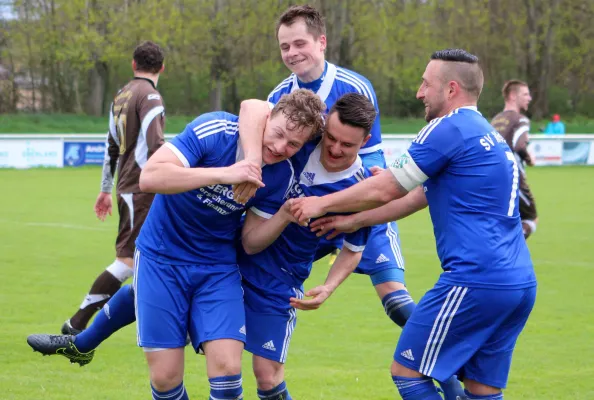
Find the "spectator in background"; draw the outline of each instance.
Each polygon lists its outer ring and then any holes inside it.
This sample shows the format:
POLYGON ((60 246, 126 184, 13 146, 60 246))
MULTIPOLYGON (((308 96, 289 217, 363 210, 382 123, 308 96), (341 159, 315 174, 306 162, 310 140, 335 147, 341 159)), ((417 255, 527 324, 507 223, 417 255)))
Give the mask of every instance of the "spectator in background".
POLYGON ((544 131, 545 134, 565 134, 565 125, 560 119, 560 115, 555 113, 552 117, 552 121, 548 123, 544 131))

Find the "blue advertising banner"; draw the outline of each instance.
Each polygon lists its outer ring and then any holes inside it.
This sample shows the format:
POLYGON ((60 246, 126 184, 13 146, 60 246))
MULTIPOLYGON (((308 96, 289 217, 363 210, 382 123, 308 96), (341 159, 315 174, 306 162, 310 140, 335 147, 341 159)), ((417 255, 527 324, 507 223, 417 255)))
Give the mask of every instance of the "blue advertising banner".
POLYGON ((105 149, 105 142, 64 142, 64 166, 102 165, 103 164, 105 149))

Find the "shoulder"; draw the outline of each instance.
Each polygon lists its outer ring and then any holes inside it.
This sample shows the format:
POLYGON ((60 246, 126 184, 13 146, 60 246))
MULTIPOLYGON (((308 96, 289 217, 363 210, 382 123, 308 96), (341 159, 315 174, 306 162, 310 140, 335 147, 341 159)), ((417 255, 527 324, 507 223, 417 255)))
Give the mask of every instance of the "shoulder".
POLYGON ((238 131, 238 117, 230 113, 218 111, 219 112, 212 112, 203 114, 199 116, 187 125, 187 129, 193 130, 200 139, 215 133, 224 132, 230 135, 235 135, 238 131))
POLYGON ((342 85, 351 89, 350 91, 356 91, 361 93, 369 97, 375 92, 371 83, 367 78, 360 74, 342 67, 337 66, 336 79, 342 85))
POLYGON ((289 92, 292 86, 292 83, 294 79, 294 74, 292 74, 278 84, 270 93, 268 97, 268 101, 273 101, 271 100, 277 99, 283 94, 289 92))

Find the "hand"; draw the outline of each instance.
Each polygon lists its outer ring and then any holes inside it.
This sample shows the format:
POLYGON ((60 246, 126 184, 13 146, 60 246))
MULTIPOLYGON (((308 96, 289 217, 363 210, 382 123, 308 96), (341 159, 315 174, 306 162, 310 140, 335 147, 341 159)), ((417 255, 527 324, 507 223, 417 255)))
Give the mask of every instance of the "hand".
POLYGON ((111 193, 100 192, 95 203, 94 210, 97 217, 99 220, 104 221, 107 215, 107 214, 112 215, 112 197, 111 193))
POLYGON ((287 199, 279 211, 283 213, 284 218, 288 221, 295 223, 297 223, 297 220, 296 220, 291 212, 291 208, 293 203, 295 199, 287 199))
POLYGON ((329 231, 334 231, 325 238, 330 240, 342 233, 351 233, 356 231, 362 227, 356 222, 355 214, 350 215, 341 215, 325 217, 318 219, 311 224, 311 231, 316 232, 316 236, 319 237, 326 235, 329 231))
POLYGON ((306 197, 294 199, 291 205, 291 212, 299 224, 303 226, 307 226, 311 218, 319 217, 327 213, 326 212, 323 207, 321 198, 316 196, 312 196, 310 197, 306 197))
POLYGON ((322 285, 314 288, 305 293, 305 296, 314 298, 308 299, 300 299, 293 297, 290 298, 290 305, 295 308, 302 310, 314 310, 319 308, 328 297, 332 294, 332 290, 328 286, 322 285))
POLYGON ((373 177, 374 176, 376 176, 380 174, 384 171, 384 169, 378 166, 373 166, 368 169, 372 172, 373 177))
POLYGON ((244 160, 222 169, 221 183, 231 185, 240 184, 246 182, 255 184, 258 188, 266 186, 261 180, 262 178, 260 165, 252 161, 244 160))
POLYGON ((234 201, 240 204, 245 204, 255 195, 256 191, 259 187, 256 183, 244 182, 242 183, 233 185, 233 195, 234 201))

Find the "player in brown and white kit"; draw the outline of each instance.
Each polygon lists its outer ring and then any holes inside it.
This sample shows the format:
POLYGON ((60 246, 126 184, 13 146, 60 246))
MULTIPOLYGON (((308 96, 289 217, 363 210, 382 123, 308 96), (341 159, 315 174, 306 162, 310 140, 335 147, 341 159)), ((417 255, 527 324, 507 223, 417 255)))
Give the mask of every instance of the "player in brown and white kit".
POLYGON ((117 291, 125 280, 133 275, 133 258, 136 240, 155 194, 141 192, 139 185, 140 174, 148 159, 164 142, 164 105, 160 94, 156 88, 160 74, 164 68, 164 57, 162 49, 154 43, 147 41, 136 47, 133 55, 132 68, 134 72, 134 78, 119 90, 111 106, 109 125, 106 142, 106 150, 100 191, 94 207, 97 217, 103 221, 108 214, 112 214, 112 190, 115 173, 117 168, 118 179, 116 191, 119 216, 119 227, 116 242, 116 260, 98 276, 76 313, 62 325, 62 334, 76 334, 85 329, 90 319, 117 291))
POLYGON ((524 164, 530 166, 534 166, 534 160, 527 150, 529 138, 530 120, 521 113, 526 111, 531 100, 532 100, 528 86, 525 82, 517 80, 510 80, 505 83, 502 90, 503 96, 505 100, 505 106, 504 110, 495 116, 491 122, 492 126, 504 137, 516 157, 520 171, 519 192, 519 210, 522 221, 523 232, 526 239, 536 231, 538 217, 535 202, 526 178, 526 174, 524 164))

